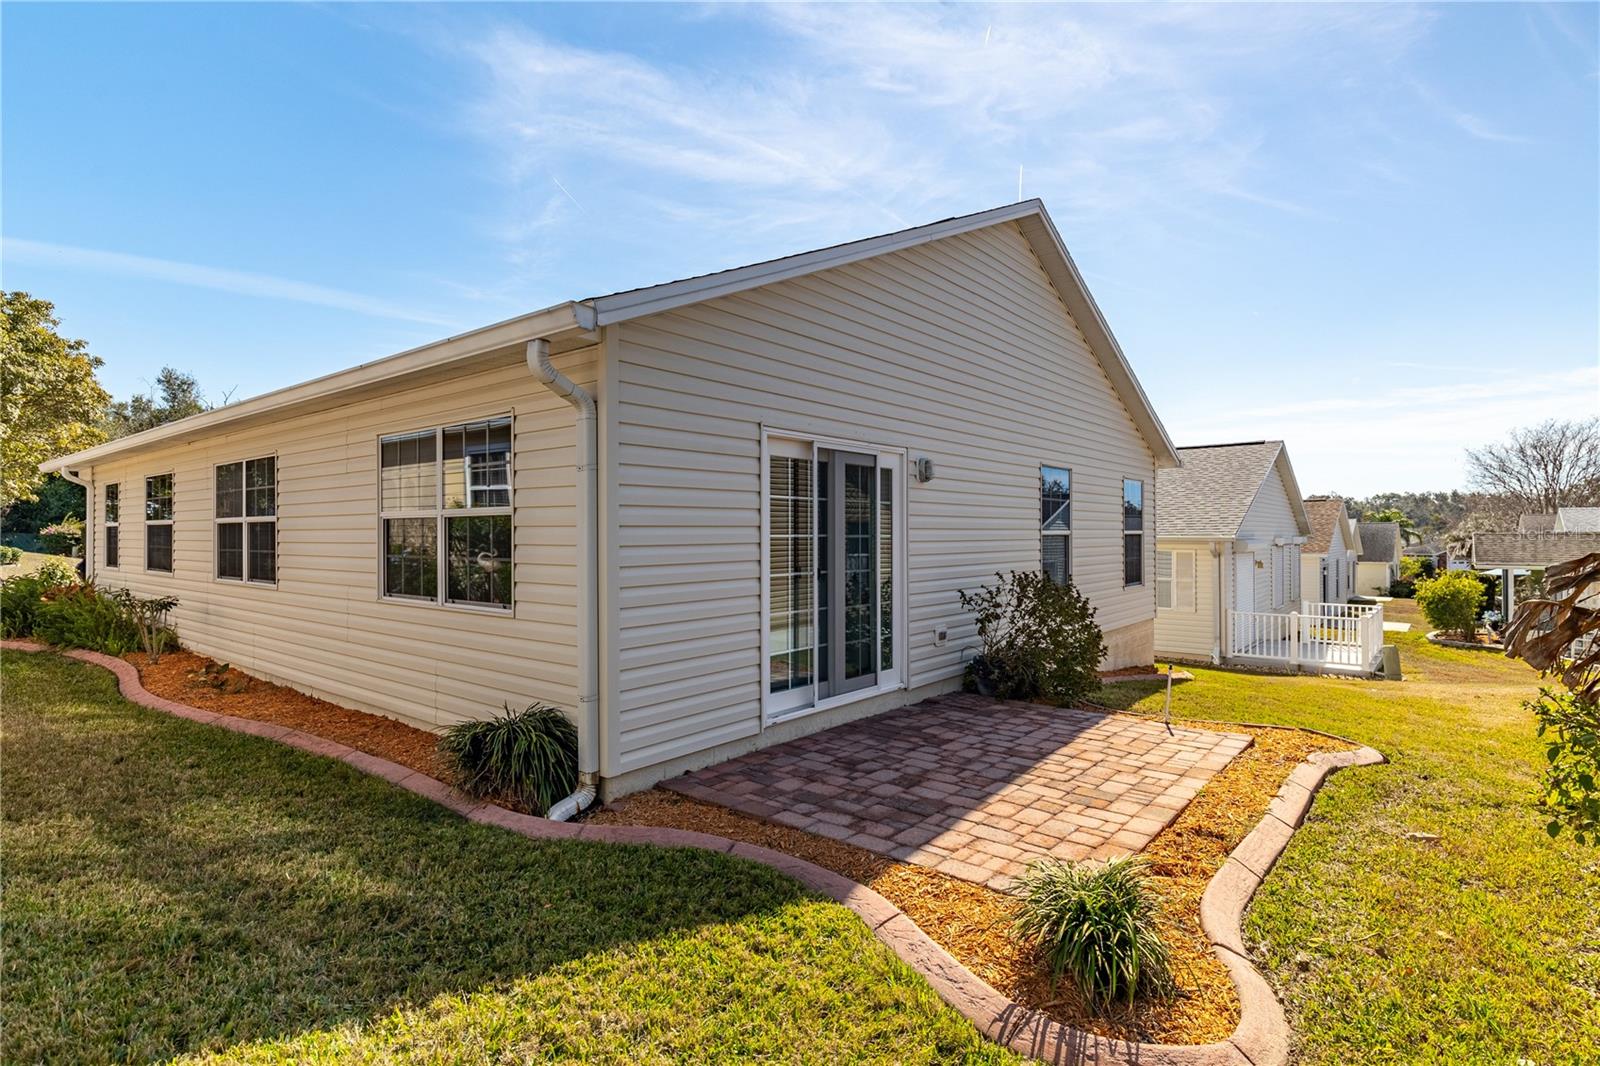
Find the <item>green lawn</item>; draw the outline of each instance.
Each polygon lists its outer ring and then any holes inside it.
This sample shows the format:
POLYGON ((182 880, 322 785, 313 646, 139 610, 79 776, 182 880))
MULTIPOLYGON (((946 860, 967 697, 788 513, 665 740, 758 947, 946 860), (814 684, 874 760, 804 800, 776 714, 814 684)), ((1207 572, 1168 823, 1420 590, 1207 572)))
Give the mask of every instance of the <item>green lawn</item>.
POLYGON ((3 1062, 141 1061, 186 1056, 233 1062, 446 1060, 471 1063, 541 1061, 1009 1062, 879 943, 853 915, 764 867, 693 850, 534 842, 462 819, 335 762, 137 708, 119 699, 109 673, 52 656, 5 656, 4 773, 3 1062))
MULTIPOLYGON (((1407 680, 1400 683, 1301 677, 1264 677, 1195 668, 1196 681, 1175 689, 1174 714, 1316 727, 1372 744, 1390 757, 1390 765, 1341 772, 1331 778, 1247 916, 1246 936, 1265 958, 1299 1036, 1301 1060, 1313 1063, 1592 1063, 1600 1059, 1600 850, 1548 839, 1534 801, 1543 754, 1531 716, 1520 703, 1538 688, 1533 671, 1498 654, 1432 647, 1410 601, 1390 604, 1389 618, 1414 622, 1412 633, 1388 635, 1400 648, 1407 680), (1439 834, 1437 844, 1406 840, 1409 831, 1439 834)), ((1096 698, 1158 711, 1161 698, 1148 687, 1123 685, 1096 698)))

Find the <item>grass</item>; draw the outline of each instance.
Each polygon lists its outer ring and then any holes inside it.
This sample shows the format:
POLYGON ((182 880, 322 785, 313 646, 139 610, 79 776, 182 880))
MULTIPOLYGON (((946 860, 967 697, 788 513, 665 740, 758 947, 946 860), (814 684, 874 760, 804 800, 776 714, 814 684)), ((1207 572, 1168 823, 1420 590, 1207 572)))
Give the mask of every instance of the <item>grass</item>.
POLYGON ((3 843, 5 858, 2 1060, 88 1063, 189 1057, 214 1062, 382 1061, 520 1062, 537 1061, 1015 1062, 1015 1058, 988 1044, 846 911, 764 867, 692 850, 531 841, 462 819, 342 765, 259 740, 169 718, 123 702, 106 672, 50 655, 5 656, 3 843))
MULTIPOLYGON (((1531 714, 1520 705, 1538 689, 1533 671, 1496 653, 1435 647, 1423 640, 1426 625, 1409 601, 1394 601, 1385 613, 1393 620, 1413 622, 1413 632, 1385 634, 1401 651, 1406 680, 1401 683, 1246 674, 1195 668, 1196 680, 1175 689, 1173 715, 1313 727, 1345 735, 1385 752, 1389 765, 1341 772, 1329 780, 1306 822, 1255 900, 1244 929, 1285 1002, 1305 1063, 1592 1063, 1600 1039, 1600 850, 1548 838, 1534 802, 1543 757, 1531 714), (1406 839, 1413 832, 1439 835, 1437 842, 1406 839)), ((1153 684, 1125 684, 1102 689, 1096 701, 1159 713, 1162 697, 1153 684)))
POLYGON ((77 564, 77 560, 68 556, 24 551, 19 562, 15 564, 0 565, 0 579, 2 579, 34 573, 47 562, 53 561, 62 564, 75 571, 77 564))

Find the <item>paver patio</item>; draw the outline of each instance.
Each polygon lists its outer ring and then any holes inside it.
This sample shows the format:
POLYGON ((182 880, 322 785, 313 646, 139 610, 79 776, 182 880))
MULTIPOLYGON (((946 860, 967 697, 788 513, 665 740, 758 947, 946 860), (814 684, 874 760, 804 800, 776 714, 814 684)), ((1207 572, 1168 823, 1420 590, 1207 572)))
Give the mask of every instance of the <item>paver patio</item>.
POLYGON ((1206 782, 1252 742, 1248 735, 1181 729, 1138 718, 994 700, 958 693, 940 697, 755 752, 663 782, 662 787, 766 820, 847 842, 893 858, 928 866, 962 879, 1003 888, 1032 861, 1045 855, 1072 860, 1136 853, 1177 816, 1206 782))

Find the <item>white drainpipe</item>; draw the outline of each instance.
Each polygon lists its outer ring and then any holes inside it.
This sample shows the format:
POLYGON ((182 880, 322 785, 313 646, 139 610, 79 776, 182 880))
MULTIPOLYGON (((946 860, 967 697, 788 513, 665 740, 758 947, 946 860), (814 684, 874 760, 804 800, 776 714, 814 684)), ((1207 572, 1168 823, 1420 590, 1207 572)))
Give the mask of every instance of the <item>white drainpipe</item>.
POLYGON ((566 821, 592 804, 596 797, 599 779, 598 628, 598 561, 597 542, 598 456, 596 405, 592 394, 555 369, 550 360, 548 339, 540 338, 527 343, 526 356, 528 368, 545 387, 570 403, 576 411, 577 530, 578 700, 578 787, 573 793, 554 804, 546 814, 551 820, 566 821))
POLYGON ((1216 620, 1214 645, 1211 658, 1214 665, 1220 665, 1223 660, 1223 650, 1229 643, 1227 612, 1231 604, 1227 595, 1227 576, 1224 569, 1225 563, 1223 544, 1213 541, 1211 545, 1211 551, 1218 577, 1216 592, 1216 620))
POLYGON ((92 477, 86 480, 73 470, 63 469, 58 471, 64 479, 85 489, 84 539, 83 544, 84 570, 84 581, 94 580, 95 543, 94 538, 94 489, 92 477))

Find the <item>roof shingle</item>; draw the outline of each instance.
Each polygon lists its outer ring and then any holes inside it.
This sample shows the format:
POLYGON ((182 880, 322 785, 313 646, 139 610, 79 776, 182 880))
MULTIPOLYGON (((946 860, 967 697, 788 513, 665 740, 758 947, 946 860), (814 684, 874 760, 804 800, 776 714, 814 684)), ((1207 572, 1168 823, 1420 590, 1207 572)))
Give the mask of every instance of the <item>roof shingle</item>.
POLYGON ((1211 539, 1235 537, 1265 478, 1270 474, 1284 445, 1281 441, 1261 441, 1176 449, 1183 466, 1156 471, 1156 509, 1158 537, 1211 539))

